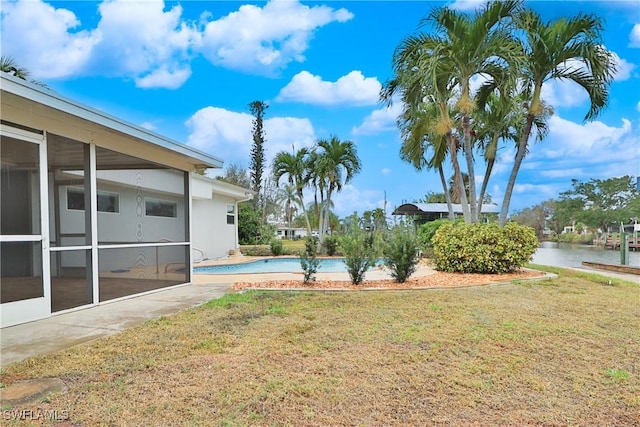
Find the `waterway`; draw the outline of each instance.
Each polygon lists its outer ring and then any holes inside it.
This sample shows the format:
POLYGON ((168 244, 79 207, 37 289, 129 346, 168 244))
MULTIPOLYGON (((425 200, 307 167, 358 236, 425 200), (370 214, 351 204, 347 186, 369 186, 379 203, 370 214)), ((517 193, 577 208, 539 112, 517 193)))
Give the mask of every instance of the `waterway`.
MULTIPOLYGON (((542 242, 540 247, 533 256, 533 263, 561 267, 582 267, 582 261, 620 265, 620 252, 617 250, 605 249, 598 247, 587 245, 575 245, 552 242, 542 242)), ((629 266, 640 267, 640 251, 629 251, 629 266)))

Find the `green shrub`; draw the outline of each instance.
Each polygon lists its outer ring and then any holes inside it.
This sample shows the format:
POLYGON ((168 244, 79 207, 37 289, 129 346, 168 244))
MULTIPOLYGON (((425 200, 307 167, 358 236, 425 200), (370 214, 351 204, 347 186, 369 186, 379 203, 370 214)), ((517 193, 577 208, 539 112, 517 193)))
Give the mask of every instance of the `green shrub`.
POLYGON ((241 253, 247 256, 271 256, 271 248, 267 245, 240 245, 240 249, 241 253))
POLYGON ((319 266, 320 261, 317 257, 316 250, 318 242, 318 237, 310 236, 305 239, 305 250, 300 252, 300 261, 303 272, 303 283, 306 284, 315 279, 315 275, 319 266))
POLYGON ((438 270, 450 272, 481 273, 505 273, 521 267, 530 261, 539 244, 533 229, 511 222, 500 228, 496 223, 482 224, 449 223, 441 225, 433 238, 435 263, 438 270))
POLYGON ((396 227, 390 234, 389 238, 383 250, 385 266, 390 269, 390 273, 396 282, 403 283, 416 271, 418 262, 418 246, 416 237, 408 227, 396 227))
POLYGON ((348 233, 342 236, 339 241, 343 253, 345 258, 344 261, 349 275, 353 284, 358 286, 363 281, 365 272, 371 267, 375 265, 377 259, 376 252, 374 248, 374 238, 372 233, 365 233, 362 229, 355 228, 348 233))
POLYGON ((333 256, 335 255, 337 251, 338 241, 336 237, 332 235, 328 236, 326 236, 323 242, 323 248, 325 252, 328 256, 333 256))
POLYGON ((452 223, 452 221, 447 219, 439 219, 433 221, 427 222, 419 226, 417 230, 417 237, 418 243, 422 249, 432 247, 432 239, 439 228, 444 224, 448 223, 452 223))
POLYGON ((276 238, 275 238, 271 240, 270 245, 271 254, 274 256, 279 256, 283 254, 283 244, 281 240, 276 238))

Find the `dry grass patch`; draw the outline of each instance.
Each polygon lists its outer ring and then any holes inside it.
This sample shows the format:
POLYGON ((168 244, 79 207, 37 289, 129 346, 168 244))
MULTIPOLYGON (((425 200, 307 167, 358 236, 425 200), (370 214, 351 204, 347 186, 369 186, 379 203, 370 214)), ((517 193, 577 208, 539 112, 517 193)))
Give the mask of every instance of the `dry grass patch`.
POLYGON ((164 317, 116 335, 45 357, 36 358, 11 366, 2 373, 3 384, 24 378, 61 377, 68 386, 68 391, 43 403, 42 408, 68 409, 74 425, 191 425, 234 426, 257 425, 361 426, 488 425, 608 425, 631 426, 640 424, 640 286, 619 282, 607 287, 598 276, 587 276, 559 270, 560 279, 531 283, 524 282, 492 287, 388 292, 324 293, 294 292, 233 294, 171 317, 164 317))

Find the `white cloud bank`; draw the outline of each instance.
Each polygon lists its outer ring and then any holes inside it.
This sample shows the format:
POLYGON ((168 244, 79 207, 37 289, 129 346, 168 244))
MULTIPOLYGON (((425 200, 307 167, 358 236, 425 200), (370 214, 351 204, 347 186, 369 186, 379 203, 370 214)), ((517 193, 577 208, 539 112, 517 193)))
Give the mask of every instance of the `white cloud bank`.
POLYGON ((253 5, 242 5, 238 10, 220 19, 207 23, 203 32, 202 47, 203 55, 213 63, 229 68, 252 73, 265 74, 274 74, 291 62, 304 62, 303 54, 315 30, 332 22, 345 22, 353 18, 353 14, 345 9, 335 10, 324 5, 311 7, 303 5, 296 1, 286 0, 273 0, 260 7, 253 5))
MULTIPOLYGON (((252 143, 252 136, 251 132, 253 116, 249 114, 235 112, 216 107, 206 107, 196 112, 186 123, 190 133, 187 139, 187 145, 223 159, 226 165, 235 164, 245 168, 249 166, 246 162, 250 159, 250 151, 252 143)), ((266 165, 270 167, 273 158, 277 152, 283 151, 292 152, 292 145, 296 149, 312 146, 316 139, 315 132, 311 123, 308 119, 289 117, 275 117, 264 120, 265 140, 265 153, 266 165)))
POLYGON ((289 83, 278 94, 276 101, 285 102, 298 102, 325 106, 338 105, 374 105, 378 102, 381 85, 376 77, 365 77, 361 71, 355 70, 333 82, 325 81, 319 76, 303 71, 295 75, 289 83))
POLYGON ((207 11, 197 20, 186 20, 180 4, 167 9, 164 0, 133 1, 119 0, 105 0, 97 6, 99 20, 95 28, 78 29, 83 25, 72 11, 38 0, 3 1, 0 12, 3 54, 11 57, 28 70, 34 79, 52 79, 84 75, 97 75, 131 78, 138 87, 175 89, 181 86, 191 75, 190 61, 200 54, 216 65, 248 73, 264 75, 275 75, 293 61, 302 62, 310 40, 316 30, 332 22, 346 22, 354 16, 344 8, 336 10, 324 5, 310 7, 293 0, 273 0, 260 7, 252 5, 241 5, 238 10, 216 20, 207 11))
POLYGON ((402 103, 398 101, 393 103, 390 107, 384 107, 373 111, 365 118, 360 126, 352 128, 352 135, 372 135, 387 131, 397 131, 397 119, 402 111, 402 103))

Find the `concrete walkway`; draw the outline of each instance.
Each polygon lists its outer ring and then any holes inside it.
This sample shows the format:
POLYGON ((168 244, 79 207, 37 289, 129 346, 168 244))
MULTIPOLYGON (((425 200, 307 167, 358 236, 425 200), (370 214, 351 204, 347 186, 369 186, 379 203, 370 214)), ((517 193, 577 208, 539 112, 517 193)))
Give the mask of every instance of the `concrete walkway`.
POLYGON ((71 346, 116 333, 154 318, 172 314, 222 296, 231 290, 231 283, 197 283, 156 292, 140 296, 53 316, 45 319, 0 329, 0 366, 5 367, 12 363, 34 356, 52 353, 71 346))

